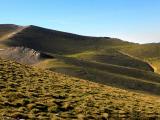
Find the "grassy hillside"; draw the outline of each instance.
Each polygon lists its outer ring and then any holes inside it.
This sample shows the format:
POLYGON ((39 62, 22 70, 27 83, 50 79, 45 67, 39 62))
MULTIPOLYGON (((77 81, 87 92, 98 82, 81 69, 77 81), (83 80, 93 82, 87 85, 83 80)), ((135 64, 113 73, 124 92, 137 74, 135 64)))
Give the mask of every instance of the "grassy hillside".
MULTIPOLYGON (((151 49, 151 47, 143 47, 147 45, 141 45, 133 43, 126 42, 121 40, 107 37, 96 37, 84 36, 53 30, 43 28, 31 25, 18 30, 14 31, 16 34, 3 41, 3 45, 10 47, 0 52, 1 57, 8 56, 3 58, 12 59, 19 62, 27 64, 33 64, 39 62, 39 63, 34 65, 43 68, 81 78, 96 82, 114 86, 119 87, 125 89, 129 89, 148 92, 156 94, 160 94, 159 90, 160 88, 160 75, 153 73, 155 70, 150 64, 146 62, 146 55, 150 58, 154 58, 160 54, 154 52, 160 48, 155 48, 150 54, 152 55, 147 54, 147 50, 151 49), (40 60, 36 53, 41 55, 48 56, 46 59, 40 60), (17 45, 18 46, 24 49, 18 49, 17 45), (25 49, 30 50, 26 52, 25 49)), ((155 63, 158 64, 158 62, 155 63)))
POLYGON ((6 35, 18 29, 19 27, 19 26, 11 24, 0 24, 0 38, 1 38, 6 35))
POLYGON ((65 57, 57 55, 53 55, 54 59, 43 61, 35 65, 37 67, 42 68, 41 66, 43 66, 43 68, 58 72, 81 78, 90 80, 94 82, 102 83, 108 85, 110 85, 126 89, 139 90, 156 94, 159 94, 160 96, 160 77, 159 75, 154 73, 132 68, 119 66, 117 65, 107 64, 95 62, 85 61, 87 60, 81 60, 69 57, 65 57))
POLYGON ((153 119, 158 119, 160 111, 160 104, 159 97, 149 95, 145 94, 141 94, 111 87, 98 84, 94 83, 84 80, 53 72, 46 71, 29 67, 28 66, 19 64, 11 61, 0 59, 0 99, 0 118, 3 119, 66 119, 103 119, 112 118, 116 119, 120 118, 131 119, 144 119, 148 118, 153 119))
POLYGON ((6 40, 5 45, 14 46, 21 46, 33 49, 42 52, 46 52, 56 54, 72 56, 82 59, 80 58, 86 59, 92 61, 97 61, 102 63, 106 63, 118 65, 127 67, 131 67, 149 71, 153 71, 152 67, 148 64, 147 63, 140 60, 133 58, 135 57, 130 57, 120 53, 119 50, 120 48, 124 48, 128 46, 138 45, 131 43, 127 42, 117 39, 106 37, 96 37, 82 36, 74 34, 57 31, 43 28, 35 26, 29 26, 24 29, 16 34, 8 40, 6 40))
POLYGON ((12 24, 0 24, 0 41, 7 39, 8 37, 16 31, 24 27, 12 24))
POLYGON ((8 45, 15 46, 23 46, 37 50, 45 52, 61 54, 66 54, 77 53, 88 50, 96 50, 100 48, 107 47, 122 46, 130 43, 126 42, 116 39, 105 37, 94 37, 82 36, 74 34, 57 31, 43 28, 35 26, 29 26, 21 32, 13 37, 12 37, 10 41, 8 41, 8 45))
POLYGON ((9 38, 13 36, 12 35, 16 34, 16 32, 23 29, 23 27, 21 26, 16 25, 12 24, 0 24, 0 49, 5 48, 8 46, 2 43, 4 42, 4 41, 9 38))
POLYGON ((135 56, 143 59, 154 58, 160 56, 160 44, 158 43, 149 43, 151 44, 147 44, 135 45, 129 46, 122 49, 125 53, 128 53, 135 56))
POLYGON ((77 59, 81 59, 89 61, 97 62, 102 63, 110 64, 122 66, 133 68, 136 68, 142 70, 151 71, 153 72, 154 70, 148 63, 141 60, 139 59, 135 59, 137 58, 129 56, 125 54, 124 54, 118 50, 111 49, 103 50, 105 49, 98 51, 87 51, 80 53, 75 54, 67 55, 67 57, 72 57, 77 59))
POLYGON ((148 62, 154 67, 155 71, 156 72, 160 73, 160 63, 159 65, 160 57, 160 44, 158 43, 152 43, 150 44, 134 45, 122 48, 121 51, 122 51, 128 54, 136 57, 148 62))

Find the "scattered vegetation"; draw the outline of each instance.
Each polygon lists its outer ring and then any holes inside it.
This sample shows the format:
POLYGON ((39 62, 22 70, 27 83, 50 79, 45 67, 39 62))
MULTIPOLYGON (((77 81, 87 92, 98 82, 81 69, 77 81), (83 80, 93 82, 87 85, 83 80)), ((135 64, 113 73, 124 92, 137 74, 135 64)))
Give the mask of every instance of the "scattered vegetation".
POLYGON ((34 68, 11 61, 0 59, 0 118, 5 119, 43 119, 41 120, 48 119, 97 119, 134 119, 160 119, 160 105, 159 96, 153 96, 146 94, 142 94, 112 87, 100 84, 94 83, 88 81, 57 73, 34 68))

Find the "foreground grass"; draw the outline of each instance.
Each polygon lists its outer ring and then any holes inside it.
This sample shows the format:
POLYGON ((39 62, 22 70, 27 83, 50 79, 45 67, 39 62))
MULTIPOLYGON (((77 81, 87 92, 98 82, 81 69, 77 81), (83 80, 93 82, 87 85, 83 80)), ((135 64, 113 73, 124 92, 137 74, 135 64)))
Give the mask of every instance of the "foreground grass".
POLYGON ((158 119, 160 111, 160 102, 158 97, 132 92, 94 83, 84 80, 53 72, 39 70, 23 65, 10 61, 0 59, 0 118, 5 119, 43 119, 41 120, 50 119, 105 119, 109 118, 122 119, 135 119, 137 118, 142 119, 149 118, 158 119))

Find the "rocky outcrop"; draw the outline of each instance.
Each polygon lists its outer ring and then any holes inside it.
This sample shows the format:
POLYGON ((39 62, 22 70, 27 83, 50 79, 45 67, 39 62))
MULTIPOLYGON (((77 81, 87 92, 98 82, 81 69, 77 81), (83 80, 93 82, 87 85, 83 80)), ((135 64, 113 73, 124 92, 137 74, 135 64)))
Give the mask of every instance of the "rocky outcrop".
POLYGON ((34 64, 40 61, 41 57, 41 56, 40 52, 34 50, 29 48, 21 47, 12 47, 5 49, 1 49, 0 52, 0 56, 3 58, 5 58, 17 61, 21 63, 30 64, 34 64))

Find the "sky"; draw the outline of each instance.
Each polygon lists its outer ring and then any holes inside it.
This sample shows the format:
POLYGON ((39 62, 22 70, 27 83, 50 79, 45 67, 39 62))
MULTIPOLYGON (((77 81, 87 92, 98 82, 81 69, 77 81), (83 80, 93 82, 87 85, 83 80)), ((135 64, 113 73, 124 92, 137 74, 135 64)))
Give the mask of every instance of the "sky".
POLYGON ((92 36, 102 36, 108 37, 119 38, 128 41, 139 43, 145 43, 160 42, 160 0, 0 0, 0 24, 6 24, 8 23, 20 25, 35 25, 62 31, 74 33, 83 35, 92 36))

